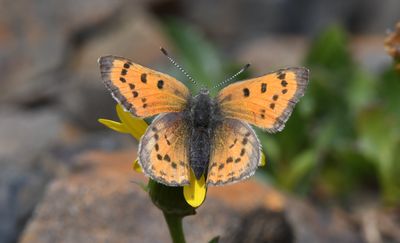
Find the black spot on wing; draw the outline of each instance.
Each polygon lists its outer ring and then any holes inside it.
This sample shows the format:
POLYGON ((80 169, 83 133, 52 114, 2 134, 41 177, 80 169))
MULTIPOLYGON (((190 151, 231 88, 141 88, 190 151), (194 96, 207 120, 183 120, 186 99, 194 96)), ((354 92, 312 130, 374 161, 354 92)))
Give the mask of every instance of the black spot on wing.
POLYGON ((159 80, 157 83, 157 87, 160 89, 162 89, 164 85, 164 81, 163 80, 159 80))
POLYGON ((233 144, 230 145, 229 148, 233 148, 235 145, 237 141, 237 139, 236 137, 233 143, 233 144))
POLYGON ((270 105, 270 109, 274 109, 275 107, 275 103, 271 103, 270 105))
POLYGON ((266 83, 262 83, 261 86, 261 93, 265 93, 267 90, 267 84, 266 83))
POLYGON ((141 74, 141 78, 140 76, 141 79, 142 84, 143 83, 147 83, 147 75, 148 74, 145 73, 141 74))
POLYGON ((277 77, 278 79, 283 80, 285 79, 286 75, 286 73, 282 72, 280 72, 277 77))
POLYGON ((169 155, 167 154, 166 153, 163 159, 168 162, 172 161, 171 160, 169 155))
POLYGON ((177 168, 177 164, 174 162, 172 162, 171 165, 172 168, 175 169, 177 168))
POLYGON ((168 145, 171 145, 171 143, 168 138, 166 134, 165 133, 164 137, 168 145))
POLYGON ((250 94, 250 92, 248 88, 244 88, 243 91, 243 93, 244 97, 248 97, 250 94))

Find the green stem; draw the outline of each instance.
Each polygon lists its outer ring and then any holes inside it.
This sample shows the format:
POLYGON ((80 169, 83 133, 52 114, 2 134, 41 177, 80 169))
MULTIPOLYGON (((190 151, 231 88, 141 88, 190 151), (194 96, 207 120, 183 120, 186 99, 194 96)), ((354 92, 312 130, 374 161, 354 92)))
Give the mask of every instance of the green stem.
POLYGON ((169 230, 173 243, 184 243, 186 242, 185 239, 182 226, 182 221, 183 217, 177 215, 165 213, 164 211, 164 217, 167 223, 169 230))

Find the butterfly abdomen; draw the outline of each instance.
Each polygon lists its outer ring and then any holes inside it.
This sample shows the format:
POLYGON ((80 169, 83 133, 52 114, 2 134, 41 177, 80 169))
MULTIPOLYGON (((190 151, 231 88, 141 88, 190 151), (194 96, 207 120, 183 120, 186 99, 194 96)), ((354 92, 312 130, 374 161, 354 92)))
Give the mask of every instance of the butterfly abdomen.
POLYGON ((189 159, 190 165, 193 170, 196 177, 199 178, 206 172, 208 167, 210 156, 212 136, 214 129, 214 123, 213 121, 215 117, 214 111, 214 107, 213 103, 208 95, 201 93, 195 97, 191 103, 190 108, 190 118, 192 126, 191 125, 189 148, 189 159))
POLYGON ((189 157, 190 165, 195 175, 198 179, 203 175, 206 170, 208 166, 210 155, 210 136, 209 129, 195 128, 192 131, 190 138, 190 150, 189 157))

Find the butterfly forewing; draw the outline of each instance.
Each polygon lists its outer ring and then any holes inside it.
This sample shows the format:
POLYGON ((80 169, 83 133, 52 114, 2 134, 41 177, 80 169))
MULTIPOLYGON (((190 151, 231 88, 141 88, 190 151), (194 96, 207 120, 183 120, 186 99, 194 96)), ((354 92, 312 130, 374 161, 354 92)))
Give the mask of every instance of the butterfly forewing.
POLYGON ((267 130, 272 133, 282 130, 293 109, 299 98, 303 96, 308 82, 308 70, 304 68, 288 68, 256 78, 243 81, 232 84, 221 90, 217 97, 221 111, 225 117, 237 119, 245 121, 267 130))
POLYGON ((187 125, 184 120, 183 113, 166 113, 158 116, 148 128, 141 140, 139 147, 139 162, 145 174, 154 180, 167 185, 172 186, 184 185, 189 183, 189 168, 188 145, 188 130, 187 125))
POLYGON ((103 81, 114 97, 126 110, 130 111, 133 115, 141 117, 146 117, 165 112, 177 112, 181 111, 185 108, 190 93, 187 87, 171 76, 155 71, 134 63, 125 58, 113 56, 104 56, 99 59, 99 62, 103 81))
POLYGON ((225 119, 221 124, 217 126, 212 143, 213 144, 210 159, 208 170, 207 181, 207 185, 221 185, 236 182, 244 179, 254 174, 255 171, 260 162, 261 150, 260 145, 255 133, 249 125, 241 121, 232 119, 225 119))

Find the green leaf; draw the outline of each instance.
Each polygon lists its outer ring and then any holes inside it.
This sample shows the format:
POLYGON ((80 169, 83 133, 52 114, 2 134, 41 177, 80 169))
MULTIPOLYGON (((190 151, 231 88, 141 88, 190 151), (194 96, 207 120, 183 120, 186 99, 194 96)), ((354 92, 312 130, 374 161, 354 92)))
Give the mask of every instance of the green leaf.
POLYGON ((375 95, 377 87, 377 81, 375 77, 370 73, 360 69, 354 68, 353 75, 349 80, 349 84, 347 88, 343 90, 345 93, 346 99, 352 114, 355 114, 362 109, 366 107, 376 100, 375 95))
POLYGON ((384 196, 386 200, 391 202, 396 201, 400 201, 400 184, 398 178, 400 174, 400 169, 398 165, 399 157, 397 157, 400 146, 400 128, 398 124, 391 114, 386 113, 383 108, 375 107, 377 108, 372 108, 362 113, 358 119, 358 130, 360 137, 360 149, 368 156, 375 161, 379 172, 379 177, 383 191, 384 196))
POLYGON ((215 237, 208 242, 210 243, 218 243, 220 238, 220 236, 217 236, 215 237))
POLYGON ((307 65, 318 67, 322 67, 337 71, 343 69, 348 69, 354 66, 348 49, 347 42, 348 42, 346 34, 341 27, 335 25, 330 27, 325 31, 320 34, 313 44, 306 59, 307 65))
POLYGON ((287 172, 286 177, 286 182, 285 183, 287 188, 291 189, 300 188, 303 181, 303 183, 304 183, 307 176, 309 176, 311 172, 315 169, 316 163, 316 156, 314 151, 312 150, 308 150, 300 154, 295 158, 293 159, 291 169, 287 172))
POLYGON ((182 217, 195 214, 195 208, 187 203, 184 197, 183 191, 183 187, 173 187, 162 184, 150 179, 148 183, 148 191, 153 203, 161 210, 165 213, 171 215, 182 217))
POLYGON ((378 97, 380 97, 384 103, 383 107, 385 108, 386 112, 394 115, 400 124, 400 97, 399 93, 400 87, 400 72, 394 70, 392 66, 390 67, 392 68, 384 72, 380 81, 380 85, 377 86, 378 92, 378 97))

